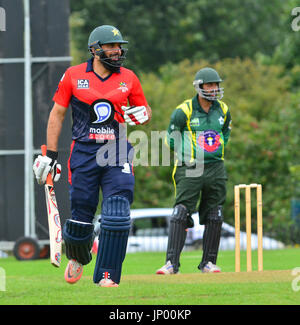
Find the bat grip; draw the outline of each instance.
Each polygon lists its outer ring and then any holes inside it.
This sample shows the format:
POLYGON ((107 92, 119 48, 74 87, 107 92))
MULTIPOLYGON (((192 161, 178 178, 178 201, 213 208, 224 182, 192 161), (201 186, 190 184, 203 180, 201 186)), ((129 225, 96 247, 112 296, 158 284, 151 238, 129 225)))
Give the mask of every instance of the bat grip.
MULTIPOLYGON (((47 184, 53 186, 53 182, 52 177, 50 172, 47 176, 46 183, 47 184)), ((42 145, 41 147, 42 155, 45 156, 46 156, 47 152, 47 147, 46 145, 42 145)))
POLYGON ((41 149, 43 157, 44 156, 46 156, 47 152, 47 146, 45 145, 41 145, 41 149))

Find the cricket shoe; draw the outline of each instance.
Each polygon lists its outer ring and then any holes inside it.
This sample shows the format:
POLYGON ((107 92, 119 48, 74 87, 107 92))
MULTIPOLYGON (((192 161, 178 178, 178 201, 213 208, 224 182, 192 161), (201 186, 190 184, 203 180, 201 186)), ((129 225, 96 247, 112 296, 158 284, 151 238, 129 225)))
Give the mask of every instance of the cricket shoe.
POLYGON ((156 274, 166 275, 175 274, 178 272, 174 272, 174 270, 173 266, 170 261, 167 261, 167 263, 159 269, 156 272, 156 274))
POLYGON ((80 280, 81 277, 83 273, 83 265, 75 260, 73 259, 69 260, 69 261, 65 271, 65 279, 68 283, 73 284, 80 280))
POLYGON ((211 262, 209 262, 201 269, 202 273, 220 273, 221 271, 221 269, 216 265, 211 262))
POLYGON ((104 278, 99 282, 98 286, 99 285, 101 287, 118 287, 119 285, 110 279, 104 278))
POLYGON ((112 280, 111 281, 110 274, 109 272, 103 272, 103 276, 104 276, 100 281, 98 284, 100 287, 118 287, 119 285, 112 280))

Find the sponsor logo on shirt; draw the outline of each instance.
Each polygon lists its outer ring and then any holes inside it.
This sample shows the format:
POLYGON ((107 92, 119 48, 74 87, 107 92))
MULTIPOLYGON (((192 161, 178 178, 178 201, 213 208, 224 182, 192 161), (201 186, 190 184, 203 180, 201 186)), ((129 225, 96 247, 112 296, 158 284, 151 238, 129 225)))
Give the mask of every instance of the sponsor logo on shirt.
POLYGON ((91 122, 94 124, 102 123, 108 120, 111 116, 112 112, 112 108, 109 102, 100 102, 102 101, 95 103, 93 106, 95 120, 91 122))
POLYGON ((128 90, 127 86, 125 82, 120 82, 120 87, 118 89, 122 91, 123 93, 128 91, 128 90))
POLYGON ((108 100, 106 99, 99 99, 95 101, 90 105, 89 114, 90 112, 90 124, 94 125, 99 124, 108 124, 113 121, 115 113, 114 105, 108 100))
POLYGON ((190 123, 191 126, 199 126, 200 124, 199 118, 193 118, 190 123))
POLYGON ((90 120, 89 139, 100 140, 115 140, 115 130, 108 125, 113 121, 115 112, 113 104, 109 100, 103 99, 98 99, 90 105, 90 120))
POLYGON ((78 79, 77 82, 77 89, 89 89, 89 80, 87 79, 78 79))
POLYGON ((100 140, 115 140, 115 138, 114 129, 107 127, 96 128, 90 127, 89 133, 89 139, 100 140))
POLYGON ((198 137, 197 141, 200 147, 206 152, 212 153, 216 151, 217 151, 221 144, 220 141, 220 135, 214 130, 206 130, 205 132, 198 137))

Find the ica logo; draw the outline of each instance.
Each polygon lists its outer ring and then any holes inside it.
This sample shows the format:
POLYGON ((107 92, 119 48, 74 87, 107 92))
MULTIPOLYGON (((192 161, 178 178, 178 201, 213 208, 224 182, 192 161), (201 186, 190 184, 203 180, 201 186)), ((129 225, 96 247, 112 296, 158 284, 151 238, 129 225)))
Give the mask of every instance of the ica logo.
POLYGON ((89 89, 89 80, 87 79, 78 79, 77 82, 77 89, 89 89))

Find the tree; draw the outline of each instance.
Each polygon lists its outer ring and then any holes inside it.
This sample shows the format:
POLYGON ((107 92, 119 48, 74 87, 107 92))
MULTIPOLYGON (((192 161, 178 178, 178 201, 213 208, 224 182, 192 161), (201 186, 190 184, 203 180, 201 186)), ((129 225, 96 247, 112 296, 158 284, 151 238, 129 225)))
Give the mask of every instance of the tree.
POLYGON ((284 21, 281 17, 285 13, 284 8, 285 1, 273 0, 272 3, 253 0, 244 0, 242 6, 239 0, 196 0, 192 1, 186 0, 179 0, 175 1, 169 0, 160 1, 144 0, 133 0, 129 1, 121 0, 72 0, 71 5, 72 14, 71 19, 72 41, 75 59, 75 63, 87 57, 87 41, 89 33, 97 26, 104 24, 114 25, 120 29, 124 38, 129 40, 129 51, 127 57, 126 66, 131 67, 139 71, 158 71, 159 67, 169 62, 178 63, 185 58, 192 59, 206 59, 212 62, 229 57, 253 58, 257 52, 267 55, 272 55, 273 51, 284 39, 284 21))

